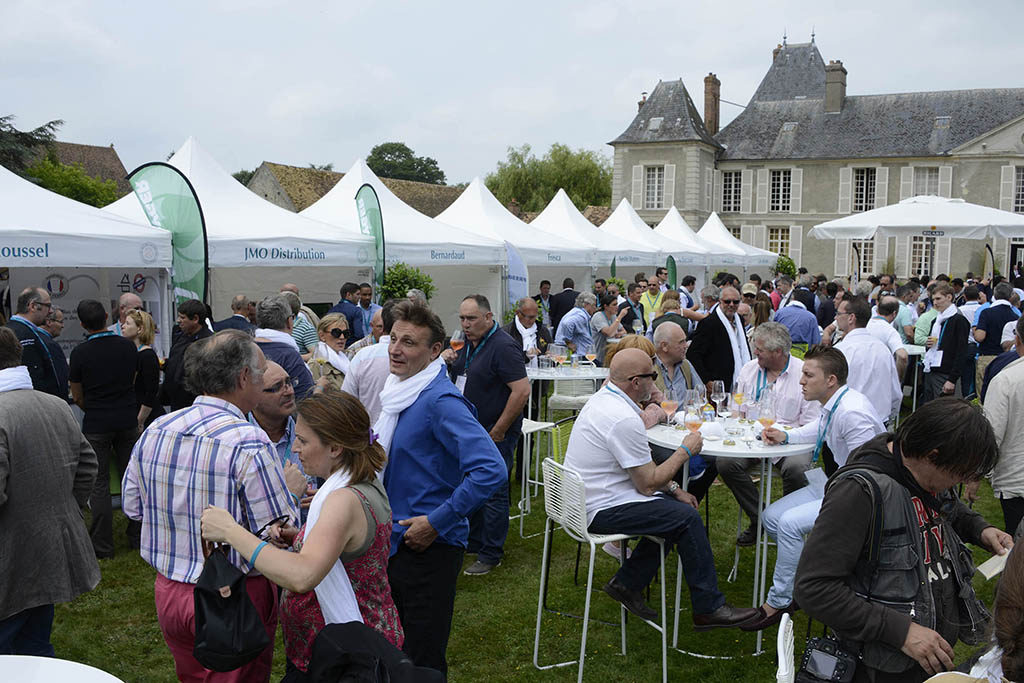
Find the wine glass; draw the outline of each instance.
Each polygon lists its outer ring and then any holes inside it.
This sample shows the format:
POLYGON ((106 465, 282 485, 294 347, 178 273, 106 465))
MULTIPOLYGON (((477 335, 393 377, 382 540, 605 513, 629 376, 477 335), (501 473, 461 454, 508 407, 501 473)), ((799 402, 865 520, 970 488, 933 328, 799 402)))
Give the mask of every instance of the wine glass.
POLYGON ((585 353, 585 358, 592 364, 594 364, 597 357, 596 348, 596 344, 592 343, 584 349, 585 353))
POLYGON ((725 402, 729 395, 726 391, 724 381, 720 380, 716 380, 712 382, 712 389, 711 398, 714 402, 716 406, 716 412, 719 417, 728 417, 728 406, 725 402))
POLYGON ((706 388, 704 384, 699 384, 695 387, 698 393, 698 395, 700 408, 703 409, 703 406, 707 404, 707 395, 706 388))
MULTIPOLYGON (((769 391, 763 395, 758 407, 758 421, 763 426, 762 434, 764 429, 768 429, 775 423, 776 413, 776 403, 774 395, 769 391)), ((764 445, 764 440, 762 435, 762 446, 764 445)))
POLYGON ((465 345, 465 335, 460 326, 454 330, 450 339, 450 346, 457 354, 465 345))
POLYGON ((674 415, 678 408, 679 403, 671 386, 666 386, 663 399, 660 404, 661 407, 665 412, 668 418, 669 423, 671 424, 674 415))
POLYGON ((638 318, 634 318, 632 325, 633 333, 640 336, 643 332, 643 322, 638 318))
POLYGON ((741 383, 737 382, 733 388, 733 392, 732 397, 738 407, 743 405, 745 397, 745 387, 741 383))
POLYGON ((702 407, 703 404, 700 402, 698 389, 694 388, 685 390, 684 401, 684 407, 689 408, 694 408, 699 411, 702 407))
POLYGON ((697 433, 699 430, 702 423, 702 419, 699 410, 692 406, 688 406, 685 410, 684 417, 684 426, 692 433, 697 433))

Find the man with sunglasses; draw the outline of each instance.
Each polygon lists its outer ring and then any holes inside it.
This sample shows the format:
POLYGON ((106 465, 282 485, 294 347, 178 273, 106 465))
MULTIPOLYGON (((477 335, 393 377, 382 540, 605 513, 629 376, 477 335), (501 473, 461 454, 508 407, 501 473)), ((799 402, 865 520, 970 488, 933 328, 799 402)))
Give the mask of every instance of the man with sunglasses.
POLYGON ((41 329, 52 307, 50 295, 46 289, 35 287, 22 290, 17 299, 15 313, 5 325, 14 332, 22 346, 22 355, 21 364, 27 367, 35 390, 45 392, 66 400, 68 398, 66 389, 62 392, 55 363, 46 342, 47 334, 41 329))
MULTIPOLYGON (((623 349, 611 359, 609 382, 587 402, 573 426, 565 457, 565 466, 577 472, 584 482, 589 531, 600 534, 616 533, 657 536, 676 548, 691 595, 695 630, 737 626, 757 617, 757 610, 731 607, 718 589, 714 558, 694 498, 672 479, 691 455, 699 452, 703 441, 699 433, 688 434, 680 447, 659 465, 652 460, 639 405, 650 398, 657 376, 650 357, 640 349, 623 349)), ((655 621, 657 612, 645 604, 642 593, 657 573, 660 561, 659 545, 645 537, 603 590, 640 618, 655 621)))
POLYGON ((995 436, 983 412, 965 401, 946 396, 929 402, 900 424, 897 434, 881 434, 851 453, 849 462, 828 479, 819 515, 808 537, 796 571, 795 600, 809 616, 834 630, 843 649, 858 656, 854 682, 917 683, 932 675, 952 668, 953 647, 959 639, 974 645, 990 637, 989 615, 972 588, 972 556, 964 541, 1003 556, 1014 544, 1011 536, 993 526, 959 500, 953 490, 958 483, 974 481, 990 473, 1000 457, 995 436))
POLYGON ((741 301, 739 290, 729 285, 720 290, 719 304, 698 324, 688 351, 688 357, 699 375, 708 383, 717 380, 724 381, 727 390, 731 390, 741 368, 752 359, 743 323, 737 312, 741 301))

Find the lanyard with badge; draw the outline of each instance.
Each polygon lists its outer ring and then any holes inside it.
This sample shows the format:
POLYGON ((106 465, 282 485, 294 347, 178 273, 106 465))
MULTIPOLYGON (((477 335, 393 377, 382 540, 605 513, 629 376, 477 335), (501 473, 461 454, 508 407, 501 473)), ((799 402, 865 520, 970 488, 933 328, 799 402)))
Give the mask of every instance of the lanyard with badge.
POLYGON ((652 318, 655 313, 656 305, 659 297, 654 297, 652 301, 652 299, 649 292, 645 292, 644 295, 646 302, 648 310, 647 312, 649 317, 652 318))
POLYGON ((817 462, 823 448, 827 435, 830 424, 839 406, 842 399, 849 390, 849 387, 846 387, 837 399, 832 409, 829 413, 827 418, 824 422, 823 428, 819 428, 815 449, 812 462, 817 462))
POLYGON ((86 341, 98 338, 109 336, 116 336, 115 332, 108 330, 106 331, 98 332, 87 336, 86 341))
POLYGON ((496 331, 499 328, 496 322, 490 330, 474 349, 468 343, 465 347, 467 351, 465 364, 463 373, 456 378, 456 386, 460 393, 464 393, 469 369, 472 361, 474 357, 496 331))
MULTIPOLYGON (((770 384, 773 386, 775 382, 769 383, 768 381, 766 369, 760 368, 756 377, 755 392, 755 401, 760 401, 762 393, 770 384)), ((787 371, 789 363, 789 358, 783 370, 780 372, 779 377, 787 371)))

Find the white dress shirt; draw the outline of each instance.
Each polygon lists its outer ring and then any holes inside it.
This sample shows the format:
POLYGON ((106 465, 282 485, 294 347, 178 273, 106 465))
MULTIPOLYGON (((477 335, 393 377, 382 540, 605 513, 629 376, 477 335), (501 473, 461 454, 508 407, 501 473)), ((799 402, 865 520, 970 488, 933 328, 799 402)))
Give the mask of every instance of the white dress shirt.
POLYGON ((890 353, 896 353, 903 345, 902 339, 899 333, 885 318, 879 317, 873 317, 865 328, 870 334, 878 339, 889 348, 890 353))
POLYGON ((841 351, 847 359, 849 370, 847 385, 865 395, 873 406, 880 421, 885 422, 898 410, 902 400, 902 390, 893 356, 887 347, 864 328, 849 330, 835 348, 841 351))
POLYGON ((992 379, 986 394, 984 413, 992 426, 1001 457, 990 476, 994 494, 1008 497, 1024 497, 1024 420, 1018 419, 1024 409, 1024 358, 1013 361, 992 379))
POLYGON ((341 390, 354 396, 364 405, 370 417, 370 424, 375 424, 381 412, 380 394, 390 372, 389 348, 390 336, 385 334, 378 343, 363 348, 350 360, 349 371, 345 376, 341 390))
MULTIPOLYGON (((820 411, 820 404, 816 401, 808 401, 804 399, 800 381, 804 361, 791 355, 788 364, 771 386, 776 399, 776 418, 779 423, 786 426, 801 426, 815 421, 820 411)), ((762 375, 762 371, 756 359, 743 365, 739 373, 738 382, 745 396, 752 401, 757 401, 756 390, 757 385, 766 381, 767 377, 762 375)))
POLYGON ((841 467, 846 464, 851 452, 872 438, 886 431, 867 396, 847 386, 838 389, 822 408, 817 420, 788 432, 790 443, 816 443, 823 430, 828 429, 824 433, 824 441, 828 446, 837 465, 841 467))
POLYGON ((636 488, 627 470, 652 462, 651 455, 640 407, 618 388, 608 384, 595 393, 580 412, 572 429, 564 461, 565 466, 579 473, 584 483, 586 497, 588 524, 592 522, 595 515, 602 510, 629 503, 651 501, 657 498, 642 494, 636 488))

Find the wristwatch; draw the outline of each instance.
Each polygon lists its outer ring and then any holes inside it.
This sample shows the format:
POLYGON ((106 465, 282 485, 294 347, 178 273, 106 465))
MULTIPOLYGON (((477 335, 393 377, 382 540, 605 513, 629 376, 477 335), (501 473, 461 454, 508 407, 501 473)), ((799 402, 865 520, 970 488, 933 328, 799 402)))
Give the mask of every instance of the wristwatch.
POLYGON ((670 480, 668 487, 668 494, 674 494, 676 490, 680 489, 680 485, 674 480, 670 480))

